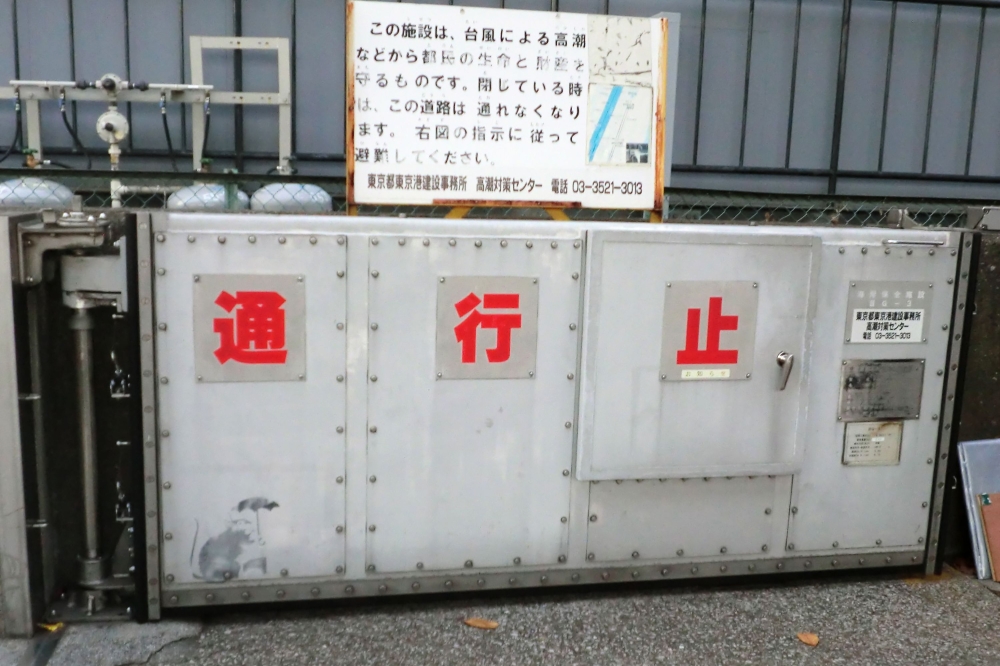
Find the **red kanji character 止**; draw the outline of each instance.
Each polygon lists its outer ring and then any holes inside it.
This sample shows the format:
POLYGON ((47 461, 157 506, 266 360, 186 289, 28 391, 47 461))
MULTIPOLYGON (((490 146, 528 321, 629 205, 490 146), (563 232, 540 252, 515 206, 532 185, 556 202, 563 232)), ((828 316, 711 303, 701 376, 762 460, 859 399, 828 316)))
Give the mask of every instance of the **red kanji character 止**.
POLYGON ((288 355, 285 346, 285 313, 282 307, 286 301, 279 293, 262 291, 237 291, 235 296, 223 290, 214 302, 229 313, 239 306, 235 313, 235 318, 215 318, 213 331, 220 335, 220 347, 213 353, 222 365, 230 360, 246 364, 284 364, 288 355))
POLYGON ((476 348, 477 332, 479 328, 496 329, 496 346, 485 351, 489 363, 501 363, 509 360, 511 353, 511 331, 522 326, 522 318, 520 314, 484 314, 476 309, 481 303, 484 310, 501 309, 519 309, 519 294, 484 294, 482 300, 472 292, 456 303, 455 308, 460 317, 466 317, 454 329, 456 339, 462 346, 462 363, 475 363, 477 352, 476 348))
POLYGON ((700 332, 701 308, 688 308, 685 349, 677 351, 676 360, 677 365, 708 364, 734 364, 738 362, 739 350, 720 350, 721 331, 737 331, 738 323, 738 315, 722 315, 722 297, 709 297, 706 346, 703 350, 698 348, 700 332))

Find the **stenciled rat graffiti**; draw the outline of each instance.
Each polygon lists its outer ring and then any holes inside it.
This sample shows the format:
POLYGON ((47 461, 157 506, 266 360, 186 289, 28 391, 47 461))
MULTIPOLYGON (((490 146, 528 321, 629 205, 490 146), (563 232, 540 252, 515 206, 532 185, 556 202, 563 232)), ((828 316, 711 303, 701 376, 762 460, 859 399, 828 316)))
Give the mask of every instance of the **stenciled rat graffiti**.
POLYGON ((195 553, 198 544, 200 525, 197 520, 189 561, 194 578, 211 582, 220 582, 255 574, 267 574, 267 562, 265 548, 266 542, 260 530, 260 510, 271 511, 279 507, 278 503, 263 497, 252 497, 240 501, 230 512, 222 532, 206 539, 198 552, 197 563, 195 565, 195 553))

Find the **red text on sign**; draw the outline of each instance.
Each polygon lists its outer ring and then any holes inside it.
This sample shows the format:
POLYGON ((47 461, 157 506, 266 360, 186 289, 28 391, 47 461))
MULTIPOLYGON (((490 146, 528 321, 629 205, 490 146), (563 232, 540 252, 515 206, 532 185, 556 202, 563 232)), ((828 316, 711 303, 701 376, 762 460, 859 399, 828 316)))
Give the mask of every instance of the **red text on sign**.
POLYGON ((454 305, 459 317, 465 317, 454 328, 456 339, 462 346, 461 359, 463 364, 472 364, 476 362, 477 351, 476 346, 478 328, 496 330, 496 343, 494 348, 485 350, 488 363, 501 363, 509 360, 511 353, 511 331, 522 327, 522 314, 481 312, 478 308, 481 304, 483 310, 509 309, 519 309, 519 294, 485 293, 481 299, 471 292, 454 305))
POLYGON ((722 297, 709 297, 706 343, 705 349, 699 349, 701 314, 701 308, 689 308, 687 315, 685 348, 677 352, 676 361, 678 365, 732 364, 738 363, 738 350, 720 350, 720 339, 722 331, 736 331, 738 326, 738 315, 722 315, 722 297))
POLYGON ((215 317, 213 331, 220 335, 220 347, 213 353, 221 364, 231 360, 243 364, 285 364, 287 356, 285 345, 285 312, 282 306, 286 301, 279 293, 263 291, 237 291, 235 296, 223 290, 214 303, 235 317, 215 317))

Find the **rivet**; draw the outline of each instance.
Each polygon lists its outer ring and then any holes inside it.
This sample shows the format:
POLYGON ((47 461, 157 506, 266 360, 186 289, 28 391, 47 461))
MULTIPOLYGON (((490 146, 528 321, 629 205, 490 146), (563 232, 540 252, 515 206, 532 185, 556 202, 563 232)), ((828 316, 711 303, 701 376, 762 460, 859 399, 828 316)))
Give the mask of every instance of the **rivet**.
POLYGON ((170 431, 165 429, 161 431, 161 436, 162 438, 166 438, 170 436, 170 431))
POLYGON ((929 255, 931 256, 935 255, 935 251, 934 249, 930 249, 928 252, 929 255))
POLYGON ((876 541, 876 545, 878 546, 882 545, 882 541, 881 539, 877 539, 876 541))
POLYGON ((808 560, 804 562, 804 567, 806 568, 810 568, 812 564, 811 561, 808 560))
POLYGON ((225 244, 226 242, 226 237, 224 236, 218 236, 217 239, 219 244, 225 244))
POLYGON ((256 236, 252 235, 248 237, 248 242, 252 244, 255 243, 256 243, 256 236))
POLYGON ((344 427, 342 426, 337 426, 336 428, 336 432, 339 434, 344 432, 344 427))
POLYGON ((441 378, 443 377, 443 373, 439 372, 436 374, 437 378, 441 378))
POLYGON ((724 554, 727 552, 727 548, 724 546, 720 549, 720 553, 724 554))
POLYGON ((776 564, 776 568, 780 570, 783 569, 784 565, 781 561, 776 564))
POLYGON ((697 574, 699 570, 700 569, 696 566, 695 566, 691 568, 691 573, 693 574, 697 574))
POLYGON ((314 245, 317 244, 318 240, 317 237, 313 236, 310 236, 309 240, 310 244, 314 245))
POLYGON ((160 379, 160 383, 165 385, 169 383, 169 378, 167 377, 161 377, 160 379))
POLYGON ((503 248, 507 247, 508 243, 506 240, 501 240, 500 242, 500 246, 503 248))
POLYGON ((512 577, 508 579, 508 583, 511 585, 515 585, 517 582, 516 578, 512 577))
POLYGON ((765 515, 770 515, 772 512, 771 508, 766 508, 764 512, 765 512, 765 515))
POLYGON ((444 283, 445 282, 445 278, 444 277, 440 277, 439 280, 440 283, 444 283))
POLYGON ((931 464, 933 464, 933 458, 927 458, 926 463, 930 465, 931 464))
POLYGON ((845 252, 845 248, 841 247, 838 250, 838 251, 840 254, 844 254, 845 252))
POLYGON ((379 275, 379 271, 377 270, 373 270, 372 269, 371 274, 373 278, 377 278, 379 275))
POLYGON ((836 559, 835 559, 831 561, 831 566, 835 567, 839 565, 839 561, 836 559))
POLYGON ((375 483, 377 481, 377 477, 375 475, 371 475, 369 478, 369 480, 371 483, 375 483))
POLYGON ((887 255, 891 253, 891 252, 890 248, 885 248, 884 253, 887 255))
POLYGON ((469 568, 473 567, 473 560, 466 560, 464 564, 465 568, 469 568))
POLYGON ((450 589, 453 585, 453 583, 451 580, 447 580, 446 582, 445 580, 444 587, 445 587, 450 589))
POLYGON ((287 568, 283 568, 280 572, 280 575, 284 577, 288 576, 289 571, 288 570, 287 568))
POLYGON ((343 330, 344 328, 344 324, 343 322, 339 322, 336 324, 336 328, 339 330, 343 330))
POLYGON ((371 427, 370 425, 369 431, 372 433, 376 433, 377 431, 377 426, 372 425, 371 427))
POLYGON ((589 519, 591 523, 592 522, 596 522, 597 520, 597 516, 596 514, 592 514, 589 519))
POLYGON ((886 558, 885 556, 885 561, 887 564, 891 563, 892 559, 891 556, 887 556, 886 558))
POLYGON ((342 525, 338 525, 337 527, 336 525, 336 532, 339 533, 343 533, 344 528, 343 527, 342 525))
POLYGON ((790 543, 787 545, 787 549, 790 550, 794 550, 794 543, 790 543))
POLYGON ((167 582, 174 582, 175 578, 173 574, 168 574, 166 577, 167 582))
POLYGON ((163 488, 167 490, 171 489, 172 485, 169 481, 163 483, 163 488))
POLYGON ((156 270, 157 275, 161 276, 165 275, 166 271, 166 269, 164 268, 160 268, 156 270))
POLYGON ((768 546, 767 544, 763 544, 761 548, 761 549, 763 552, 767 552, 768 550, 768 546))
POLYGON ((684 550, 683 549, 679 549, 676 551, 676 555, 680 557, 681 556, 683 556, 684 552, 684 550))
POLYGON ((602 572, 601 575, 602 580, 608 580, 610 576, 608 572, 602 572))
POLYGON ((861 251, 862 254, 867 254, 867 248, 862 248, 861 251))
POLYGON ((921 543, 921 545, 924 541, 924 537, 918 537, 918 543, 921 543))
POLYGON ((378 324, 374 322, 370 325, 371 330, 373 330, 373 331, 378 329, 378 324))
POLYGON ((720 566, 720 572, 726 572, 727 570, 727 566, 725 565, 720 566))
POLYGON ((571 323, 570 325, 569 323, 569 329, 572 330, 576 330, 577 327, 575 323, 571 323))
POLYGON ((165 235, 161 233, 157 233, 159 234, 156 234, 156 238, 157 242, 161 242, 159 243, 165 242, 165 235))
POLYGON ((558 243, 556 241, 552 241, 550 244, 551 248, 555 249, 558 247, 558 243))
POLYGON ((172 595, 169 599, 169 601, 171 604, 175 604, 178 602, 178 598, 176 595, 172 595))
POLYGON ((378 378, 377 379, 377 375, 372 375, 371 374, 370 379, 373 382, 377 382, 378 378))
POLYGON ((366 570, 370 572, 374 572, 376 569, 375 565, 373 564, 369 564, 366 568, 366 570))
POLYGON ((529 240, 530 241, 526 241, 526 246, 529 250, 530 249, 533 247, 533 242, 529 240))
POLYGON ((587 559, 592 561, 593 560, 595 559, 595 554, 591 552, 592 553, 588 553, 587 558, 587 559))
POLYGON ((336 381, 341 382, 345 381, 344 380, 344 376, 342 375, 337 375, 336 380, 336 381))
POLYGON ((448 242, 449 246, 450 246, 454 247, 456 244, 456 240, 454 239, 450 239, 448 242))
POLYGON ((571 575, 571 580, 575 582, 580 580, 580 575, 575 573, 571 575))
POLYGON ((299 380, 303 380, 305 379, 305 375, 303 374, 299 374, 298 377, 299 380))
POLYGON ((912 255, 912 249, 907 249, 906 254, 908 255, 912 255))
POLYGON ((338 278, 343 278, 345 274, 345 271, 343 270, 338 270, 336 274, 338 278))
POLYGON ((344 588, 345 593, 348 594, 353 594, 354 592, 354 587, 351 585, 349 585, 344 588))
POLYGON ((430 242, 429 239, 425 238, 422 240, 422 244, 425 246, 429 246, 430 242))
POLYGON ((188 235, 187 237, 187 241, 190 243, 194 243, 196 241, 196 237, 193 235, 188 235))
POLYGON ((388 589, 386 585, 382 584, 383 585, 379 585, 378 590, 381 593, 386 593, 388 589))
POLYGON ((661 373, 660 378, 661 381, 665 381, 667 377, 666 374, 662 374, 661 373))
POLYGON ((516 557, 513 559, 513 563, 516 565, 520 565, 521 563, 521 559, 520 557, 516 557))
POLYGON ((284 244, 287 242, 286 237, 282 236, 281 235, 278 239, 279 244, 284 244))
POLYGON ((534 375, 534 371, 529 371, 528 373, 529 377, 533 377, 534 375))
POLYGON ((573 380, 575 377, 574 373, 568 373, 567 375, 567 379, 569 380, 573 380))
POLYGON ((280 598, 284 598, 286 594, 284 590, 278 590, 276 594, 277 598, 282 599, 280 598))
POLYGON ((346 237, 342 236, 338 236, 337 240, 337 244, 340 245, 344 245, 346 241, 346 237))
POLYGON ((172 533, 168 532, 167 531, 164 535, 164 539, 167 540, 172 540, 173 536, 172 533))
POLYGON ((417 562, 416 567, 419 571, 419 569, 423 569, 424 565, 422 562, 417 562))
POLYGON ((369 532, 373 532, 376 531, 376 526, 373 524, 368 526, 368 530, 369 532))
POLYGON ((839 546, 839 542, 835 541, 834 541, 832 545, 833 548, 838 548, 839 546))
POLYGON ((374 245, 378 245, 379 243, 379 239, 377 238, 372 238, 371 240, 371 244, 374 245))
POLYGON ((755 564, 749 564, 748 566, 748 570, 752 572, 755 571, 756 567, 755 564))
POLYGON ((798 510, 797 507, 792 506, 791 511, 794 514, 796 514, 798 510))
POLYGON ((480 578, 481 579, 477 579, 477 586, 481 587, 485 586, 486 581, 484 579, 480 578))
POLYGON ((947 278, 946 283, 949 284, 953 284, 954 281, 953 278, 947 278))
POLYGON ((476 240, 474 243, 475 247, 479 248, 480 247, 482 246, 482 241, 480 240, 476 240))
POLYGON ((557 558, 560 563, 565 563, 566 561, 566 556, 561 554, 557 558))
POLYGON ((313 596, 318 596, 320 593, 320 589, 317 587, 313 587, 315 588, 311 588, 310 593, 313 596))
POLYGON ((578 272, 574 272, 571 276, 573 280, 577 280, 579 278, 579 274, 578 272))
POLYGON ((420 583, 418 582, 414 582, 413 584, 412 582, 411 588, 415 591, 420 589, 420 583))
POLYGON ((568 429, 572 428, 572 422, 568 421, 566 423, 565 421, 564 427, 568 429))

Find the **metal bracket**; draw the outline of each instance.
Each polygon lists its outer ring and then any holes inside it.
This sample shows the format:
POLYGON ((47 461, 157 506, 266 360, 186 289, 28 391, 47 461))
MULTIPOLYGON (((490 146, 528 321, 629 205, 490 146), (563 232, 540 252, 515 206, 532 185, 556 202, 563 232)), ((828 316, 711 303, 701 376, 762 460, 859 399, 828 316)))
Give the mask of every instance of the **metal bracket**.
POLYGON ((902 208, 894 208, 886 210, 886 221, 889 227, 893 227, 906 229, 919 228, 920 226, 909 214, 908 209, 902 208))
POLYGON ((987 231, 988 230, 1000 230, 1000 207, 969 207, 967 210, 966 227, 970 229, 987 231))
POLYGON ((109 221, 103 213, 97 217, 76 212, 72 213, 64 213, 58 217, 51 211, 43 211, 42 220, 38 221, 37 216, 32 220, 18 223, 12 231, 14 241, 12 251, 14 264, 12 274, 16 285, 32 286, 40 284, 43 278, 42 270, 44 253, 49 251, 99 248, 110 244, 108 229, 109 221))

